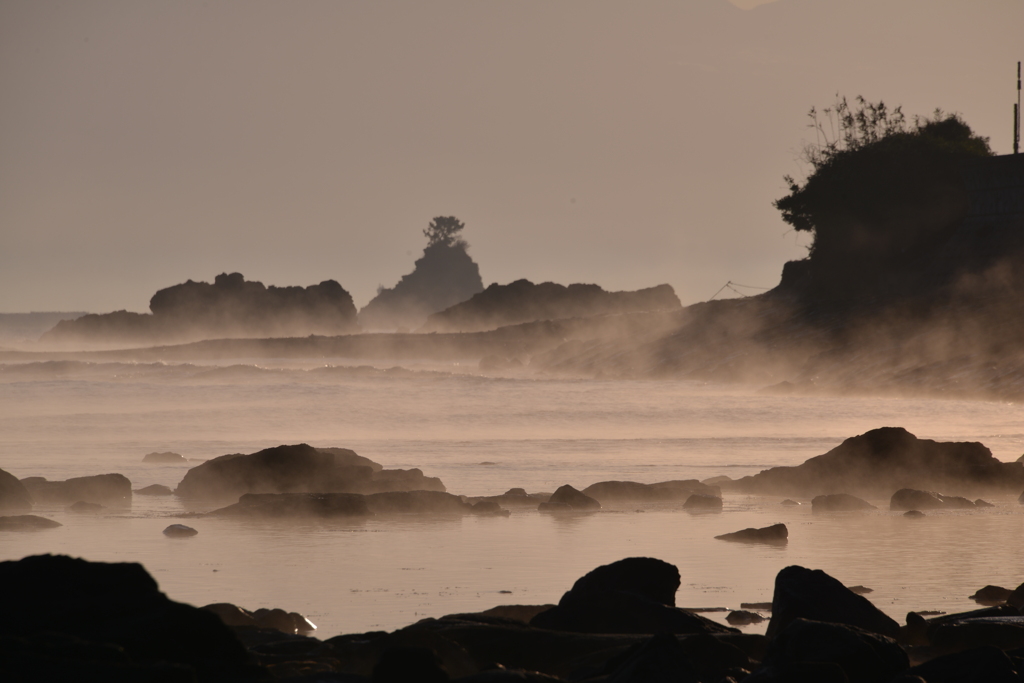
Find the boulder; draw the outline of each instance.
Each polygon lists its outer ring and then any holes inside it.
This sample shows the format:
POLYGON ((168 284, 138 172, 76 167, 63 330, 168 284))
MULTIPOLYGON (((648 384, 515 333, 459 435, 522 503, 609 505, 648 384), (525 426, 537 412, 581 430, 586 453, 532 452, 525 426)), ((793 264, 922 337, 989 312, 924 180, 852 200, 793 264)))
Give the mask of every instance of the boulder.
POLYGON ((196 529, 180 524, 171 524, 163 530, 163 534, 169 537, 176 538, 182 538, 195 536, 199 533, 196 529))
POLYGON ((444 487, 439 479, 424 476, 420 470, 384 470, 377 464, 347 449, 327 448, 314 448, 306 444, 270 448, 251 454, 231 454, 209 460, 189 470, 176 489, 175 494, 182 497, 218 500, 236 500, 245 493, 373 493, 387 491, 428 490, 443 491, 444 487))
POLYGON ((847 439, 827 453, 811 458, 797 466, 772 468, 734 482, 729 487, 744 493, 809 496, 824 490, 839 490, 870 497, 888 496, 893 491, 904 488, 923 490, 945 490, 960 494, 977 490, 1019 491, 1024 484, 1024 467, 1017 463, 1004 463, 994 458, 988 448, 977 442, 939 442, 918 438, 902 428, 884 427, 847 439))
POLYGON ((324 519, 372 516, 364 496, 360 494, 338 493, 282 493, 280 494, 244 494, 236 504, 215 510, 207 514, 214 516, 273 518, 310 517, 324 519))
POLYGON ((169 452, 153 452, 146 454, 143 458, 143 462, 154 464, 187 464, 187 459, 179 453, 169 452))
POLYGON ((106 507, 99 504, 82 501, 79 501, 65 508, 65 510, 69 512, 81 514, 94 514, 102 511, 106 507))
POLYGON ((965 498, 956 496, 947 496, 940 493, 923 491, 912 489, 902 489, 894 493, 890 501, 890 511, 904 510, 947 509, 969 509, 977 507, 975 503, 965 498))
POLYGON ((495 501, 479 501, 472 505, 471 510, 472 514, 482 516, 502 516, 507 517, 511 515, 510 511, 502 508, 495 501))
POLYGON ((983 605, 990 606, 1005 604, 1008 598, 1014 591, 999 586, 987 585, 969 597, 976 602, 983 605))
POLYGON ((604 505, 619 503, 652 503, 685 500, 694 493, 711 496, 721 496, 720 489, 716 486, 708 486, 696 480, 676 480, 650 484, 627 481, 605 481, 592 484, 581 492, 599 501, 604 505))
POLYGON ((870 630, 843 623, 824 622, 799 618, 787 624, 772 641, 763 663, 765 668, 744 680, 750 683, 761 681, 848 681, 852 683, 876 683, 889 680, 910 668, 907 655, 894 639, 870 630))
POLYGON ((0 511, 15 510, 31 510, 33 503, 33 499, 25 485, 13 475, 1 469, 0 470, 0 511))
POLYGON ((788 530, 785 524, 781 523, 762 528, 749 528, 738 531, 715 536, 715 539, 740 542, 753 543, 787 544, 788 540, 788 530))
POLYGON ((63 525, 53 520, 33 515, 19 515, 15 516, 0 516, 0 531, 36 531, 60 527, 63 525))
POLYGON ((173 491, 169 487, 157 484, 154 484, 134 491, 134 493, 138 495, 159 496, 168 496, 173 495, 173 491))
MULTIPOLYGON (((88 680, 150 680, 173 681, 255 680, 262 672, 250 664, 248 654, 231 631, 214 615, 194 607, 169 600, 142 566, 134 563, 96 563, 68 557, 43 555, 0 563, 0 585, 18 587, 5 593, 4 610, 18 619, 0 619, 0 637, 34 640, 49 638, 54 645, 49 659, 73 662, 85 659, 84 649, 115 646, 128 668, 155 667, 150 676, 141 671, 130 677, 116 667, 105 674, 95 674, 88 680)), ((77 668, 88 672, 94 664, 83 660, 77 668)), ((36 677, 14 680, 43 680, 36 671, 36 677)), ((10 673, 12 663, 5 661, 5 670, 10 673)), ((65 680, 81 680, 85 677, 73 676, 65 680)))
POLYGON ((596 568, 576 581, 570 591, 566 592, 554 608, 538 614, 529 622, 532 627, 583 633, 723 633, 731 630, 698 615, 675 607, 675 594, 680 582, 679 573, 675 566, 653 558, 628 558, 596 568))
POLYGON ((837 580, 820 570, 812 570, 794 565, 782 569, 776 576, 772 605, 772 617, 767 630, 768 637, 772 638, 779 634, 791 623, 797 619, 807 619, 854 626, 895 639, 899 633, 899 625, 865 598, 854 593, 837 580))
POLYGON ((721 511, 723 506, 723 502, 721 497, 701 494, 693 494, 686 499, 683 505, 683 509, 691 511, 721 511))
POLYGON ((110 506, 130 506, 132 499, 131 482, 123 475, 115 473, 74 478, 63 481, 49 481, 42 477, 28 477, 22 481, 36 503, 69 505, 81 501, 110 506))
POLYGON ((833 512, 856 511, 877 509, 875 506, 855 496, 844 493, 834 494, 820 495, 813 498, 811 504, 813 513, 826 512, 833 512))
POLYGON ((589 496, 577 490, 570 485, 563 485, 556 490, 549 499, 548 503, 565 503, 572 506, 573 510, 592 510, 601 508, 601 503, 589 496))

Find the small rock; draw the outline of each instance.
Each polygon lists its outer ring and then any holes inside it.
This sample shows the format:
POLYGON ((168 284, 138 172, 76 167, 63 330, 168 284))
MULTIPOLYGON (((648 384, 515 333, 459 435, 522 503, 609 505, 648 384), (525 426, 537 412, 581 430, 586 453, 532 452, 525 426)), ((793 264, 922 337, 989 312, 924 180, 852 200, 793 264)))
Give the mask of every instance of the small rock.
POLYGON ((904 517, 911 518, 922 518, 926 516, 925 513, 918 510, 910 510, 902 514, 904 517))
POLYGON ((18 515, 14 516, 0 516, 0 531, 36 531, 59 527, 63 525, 53 520, 33 515, 18 515))
POLYGON ((990 508, 995 507, 995 505, 984 500, 979 498, 974 501, 975 507, 982 508, 990 508))
POLYGON ((715 536, 715 539, 740 542, 757 543, 784 544, 788 542, 788 528, 782 523, 763 528, 750 528, 726 534, 715 536))
POLYGON ((783 506, 791 507, 794 506, 800 506, 802 503, 790 499, 786 499, 779 503, 783 506))
POLYGON ((198 531, 185 525, 179 524, 172 524, 163 530, 163 532, 166 536, 173 537, 189 537, 197 535, 198 531))
POLYGON ((150 463, 166 464, 170 463, 179 464, 183 464, 188 461, 180 454, 172 452, 152 452, 144 456, 143 462, 150 463))
POLYGON ((755 612, 744 610, 737 610, 731 612, 726 616, 726 620, 730 625, 739 626, 762 623, 766 619, 755 612))
POLYGON ((474 504, 471 509, 472 514, 483 516, 502 516, 507 517, 511 514, 509 510, 501 508, 496 502, 490 501, 481 501, 474 504))
POLYGON ((168 487, 163 485, 155 484, 134 491, 134 493, 139 495, 162 496, 169 496, 173 494, 173 491, 168 487))
POLYGON ((563 485, 554 492, 549 500, 550 503, 566 503, 570 505, 576 510, 601 509, 601 504, 597 500, 577 490, 570 485, 563 485))
POLYGON ((968 597, 978 603, 987 606, 992 606, 1004 604, 1012 593, 1010 589, 992 585, 987 585, 974 594, 968 597))
POLYGON ((850 591, 858 595, 862 595, 872 593, 873 589, 866 587, 862 585, 856 585, 848 587, 850 591))

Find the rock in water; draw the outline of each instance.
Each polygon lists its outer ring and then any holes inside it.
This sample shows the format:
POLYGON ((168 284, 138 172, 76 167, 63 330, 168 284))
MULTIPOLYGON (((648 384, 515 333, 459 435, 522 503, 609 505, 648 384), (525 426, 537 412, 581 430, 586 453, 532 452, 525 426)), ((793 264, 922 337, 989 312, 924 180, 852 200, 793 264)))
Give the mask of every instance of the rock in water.
POLYGON ((168 496, 173 495, 173 491, 169 487, 157 484, 154 484, 135 491, 133 492, 138 495, 161 496, 168 496))
POLYGON ((267 518, 295 518, 308 517, 325 519, 372 516, 366 501, 366 497, 360 494, 340 493, 284 493, 280 494, 244 494, 236 504, 209 512, 210 516, 225 516, 267 518))
POLYGON ((879 610, 867 599, 853 592, 837 580, 820 570, 812 570, 794 565, 781 569, 776 578, 772 606, 772 618, 766 633, 770 639, 781 633, 789 624, 797 619, 805 619, 850 625, 895 639, 899 633, 899 624, 879 610))
POLYGON ((94 514, 102 511, 105 507, 101 505, 93 503, 89 503, 84 501, 79 501, 65 508, 65 511, 82 514, 94 514))
POLYGON ((0 531, 35 531, 61 527, 63 525, 53 520, 33 515, 20 515, 16 516, 0 516, 0 531))
POLYGON ((4 470, 0 469, 0 510, 31 510, 33 504, 33 500, 27 488, 15 477, 4 470))
POLYGON ((812 512, 828 512, 855 511, 877 509, 875 506, 857 497, 844 493, 815 496, 811 502, 812 512))
POLYGON ((189 537, 197 535, 199 531, 185 525, 178 524, 174 524, 167 527, 163 530, 164 535, 171 537, 189 537))
POLYGON ((924 513, 918 510, 909 510, 903 514, 904 517, 909 518, 922 518, 926 516, 924 513))
POLYGON ((570 485, 563 485, 554 492, 548 502, 551 503, 564 503, 570 505, 575 510, 580 510, 601 509, 601 504, 597 500, 577 490, 570 485))
POLYGON ((45 503, 69 505, 79 501, 110 506, 130 506, 132 499, 131 482, 124 475, 114 473, 73 478, 63 481, 49 481, 42 477, 31 477, 21 480, 37 503, 45 503))
POLYGON ((687 498, 683 505, 683 509, 694 511, 721 511, 723 506, 723 502, 721 498, 717 496, 711 496, 699 494, 693 494, 687 498))
POLYGON ((784 544, 788 542, 788 530, 785 524, 779 523, 768 527, 760 528, 749 528, 735 532, 715 536, 716 539, 741 542, 756 543, 784 544))
POLYGON ((538 614, 529 622, 532 627, 583 633, 722 633, 735 631, 692 613, 675 607, 675 594, 681 580, 675 566, 657 559, 639 557, 626 559, 599 567, 577 580, 570 591, 565 593, 556 607, 538 614))
POLYGON ((743 610, 735 610, 726 615, 726 621, 733 626, 740 626, 761 623, 765 620, 762 616, 754 612, 743 610))
POLYGON ((976 602, 983 605, 990 606, 1005 604, 1012 592, 1011 590, 1003 587, 991 585, 987 585, 974 594, 968 597, 976 602))

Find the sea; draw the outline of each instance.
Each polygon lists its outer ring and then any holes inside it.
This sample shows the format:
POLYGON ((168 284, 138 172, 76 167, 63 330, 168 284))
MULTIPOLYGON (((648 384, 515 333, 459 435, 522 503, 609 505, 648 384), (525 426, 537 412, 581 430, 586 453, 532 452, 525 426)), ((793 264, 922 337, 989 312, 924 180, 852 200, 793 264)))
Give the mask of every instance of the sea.
MULTIPOLYGON (((0 467, 20 478, 39 475, 52 480, 112 472, 127 475, 135 489, 158 483, 174 489, 190 467, 220 455, 291 444, 349 448, 390 468, 417 468, 442 480, 451 494, 495 495, 517 486, 534 493, 610 480, 645 482, 746 476, 777 465, 796 465, 872 428, 898 425, 925 439, 982 442, 1002 461, 1016 460, 1024 450, 1024 407, 1008 402, 855 396, 779 395, 755 387, 682 381, 570 379, 532 374, 527 367, 502 376, 484 376, 475 365, 381 362, 372 366, 342 359, 306 361, 243 358, 204 363, 29 362, 0 364, 0 467), (142 457, 152 451, 177 451, 190 461, 179 465, 147 465, 142 457)), ((964 611, 978 606, 968 597, 988 583, 1013 588, 1024 581, 1024 508, 1013 496, 989 497, 995 508, 930 512, 922 519, 907 519, 879 499, 875 511, 812 516, 809 503, 784 508, 779 497, 725 494, 722 513, 693 514, 676 504, 636 504, 560 516, 513 508, 509 517, 375 518, 351 522, 285 522, 178 516, 207 508, 172 497, 134 496, 131 507, 84 515, 38 504, 32 512, 64 525, 44 532, 0 532, 0 561, 53 552, 100 562, 141 562, 170 598, 196 606, 227 601, 251 610, 277 607, 301 613, 318 626, 317 637, 400 628, 423 619, 508 605, 554 604, 578 577, 600 565, 633 556, 657 557, 679 567, 678 606, 703 609, 718 622, 743 603, 771 602, 776 572, 791 564, 824 570, 846 584, 870 587, 869 600, 902 624, 908 611, 964 611), (786 546, 747 545, 715 540, 716 535, 780 522, 790 529, 786 546), (161 531, 172 523, 186 523, 200 532, 192 538, 168 538, 161 531)), ((763 633, 767 622, 744 629, 763 633)))

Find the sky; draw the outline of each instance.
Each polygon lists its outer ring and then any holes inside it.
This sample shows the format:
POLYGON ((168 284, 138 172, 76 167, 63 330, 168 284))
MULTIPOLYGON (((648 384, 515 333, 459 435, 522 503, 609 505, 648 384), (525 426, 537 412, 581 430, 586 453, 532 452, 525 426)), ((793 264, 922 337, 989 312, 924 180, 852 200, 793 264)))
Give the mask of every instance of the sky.
POLYGON ((2 0, 0 9, 0 312, 145 310, 154 291, 189 279, 210 282, 220 272, 237 272, 268 285, 309 285, 333 278, 352 294, 358 308, 410 271, 426 243, 422 231, 435 215, 459 216, 485 285, 517 280, 596 283, 611 291, 671 284, 684 304, 708 299, 728 281, 765 288, 777 285, 785 261, 805 256, 808 239, 787 229, 771 202, 787 193, 783 175, 804 176, 800 148, 815 139, 805 113, 832 104, 837 93, 902 106, 909 114, 956 111, 1000 153, 1010 153, 1017 61, 1024 58, 1022 0, 665 0, 545 0, 392 2, 221 0, 2 0))

